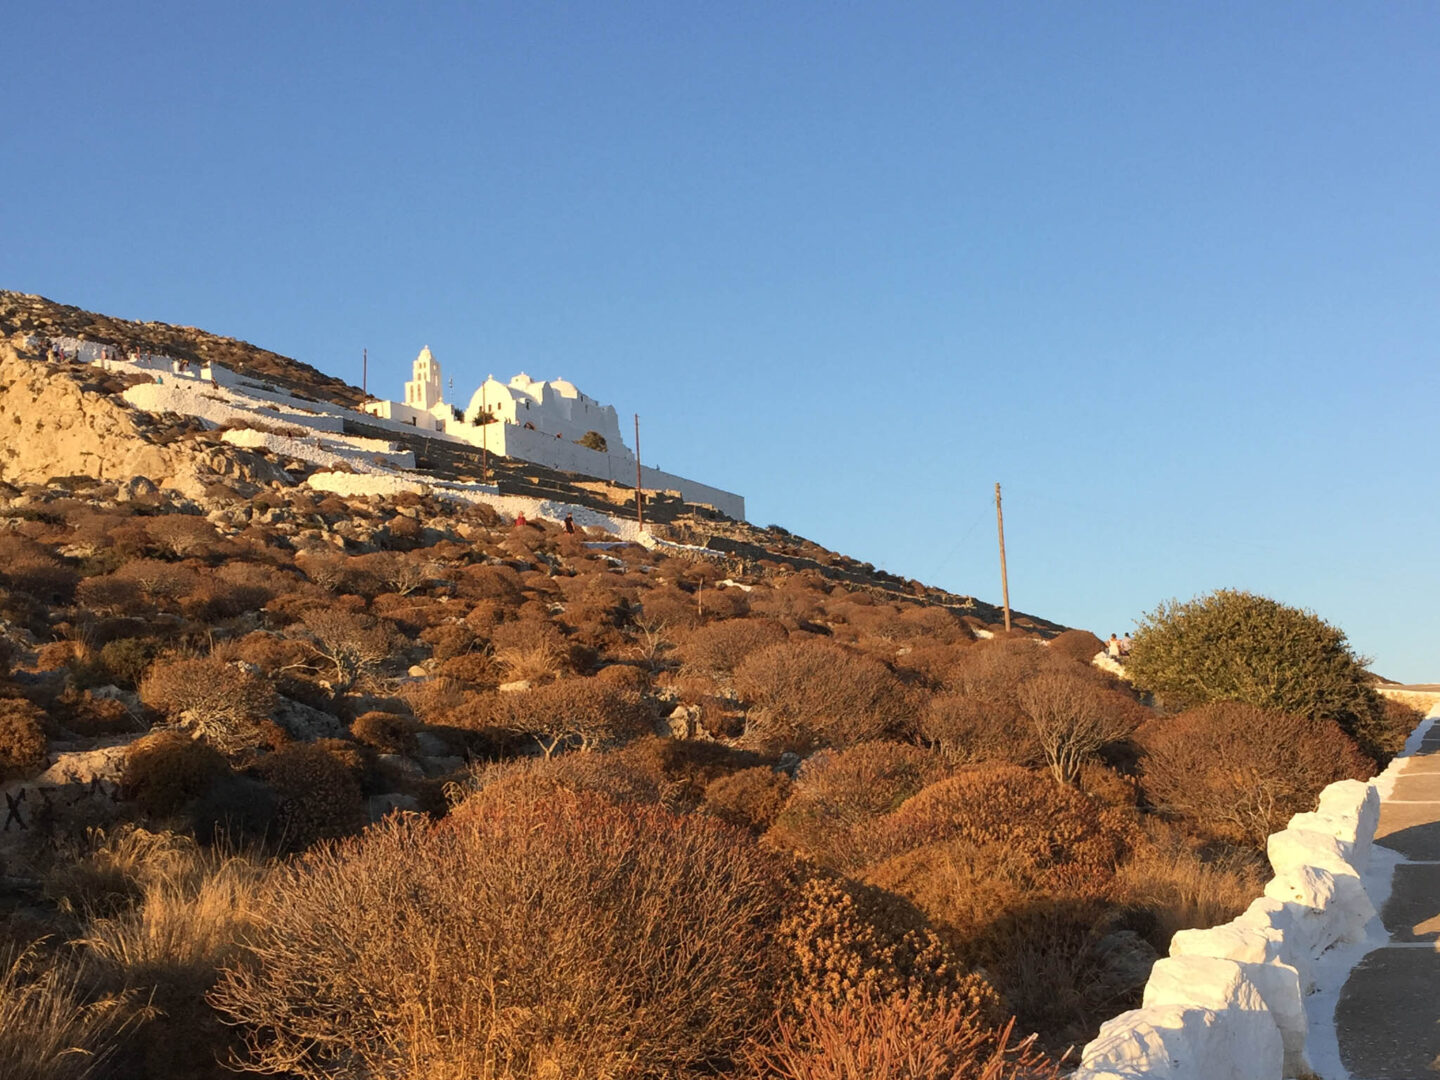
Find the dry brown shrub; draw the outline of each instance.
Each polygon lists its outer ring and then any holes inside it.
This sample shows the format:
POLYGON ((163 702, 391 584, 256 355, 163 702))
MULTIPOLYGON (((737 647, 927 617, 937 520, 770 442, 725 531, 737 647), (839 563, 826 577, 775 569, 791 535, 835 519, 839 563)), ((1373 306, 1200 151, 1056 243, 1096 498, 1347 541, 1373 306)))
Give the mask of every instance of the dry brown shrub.
POLYGON ((853 842, 856 830, 866 827, 876 818, 895 810, 911 797, 948 773, 945 763, 933 753, 913 746, 883 742, 869 742, 841 751, 824 751, 805 761, 796 778, 790 799, 767 835, 767 842, 825 864, 845 868, 855 867, 858 854, 853 842))
POLYGON ((703 804, 704 811, 734 825, 749 829, 758 834, 770 828, 790 797, 792 780, 786 774, 764 765, 749 767, 711 781, 705 788, 703 804))
POLYGON ((498 564, 468 566, 458 574, 456 585, 459 597, 468 600, 496 600, 509 607, 518 606, 523 599, 522 583, 519 573, 509 566, 498 564))
POLYGON ((29 775, 45 764, 47 742, 43 724, 44 714, 27 700, 16 698, 0 698, 0 779, 8 779, 29 775))
POLYGON ((359 1072, 376 1077, 474 1078, 586 1077, 607 1080, 697 1076, 725 1063, 769 1016, 779 957, 769 938, 779 916, 782 873, 740 833, 709 818, 560 795, 499 806, 494 814, 470 816, 432 827, 393 819, 338 847, 321 849, 276 876, 248 962, 227 972, 211 1000, 247 1034, 250 1067, 318 1079, 359 1072), (695 917, 694 897, 705 897, 704 918, 695 917))
POLYGON ((197 737, 202 737, 224 752, 238 751, 260 742, 260 722, 268 717, 275 704, 275 693, 267 681, 214 658, 158 661, 151 666, 140 686, 139 695, 147 705, 164 713, 170 721, 197 737))
POLYGON ((1091 631, 1079 629, 1069 629, 1049 640, 1048 647, 1053 652, 1084 664, 1090 664, 1097 655, 1105 651, 1105 643, 1091 631))
POLYGON ((444 678, 433 678, 422 681, 406 684, 398 693, 418 719, 427 724, 441 723, 445 717, 455 710, 462 707, 467 697, 479 696, 457 681, 444 678))
POLYGON ((448 622, 424 629, 419 635, 420 640, 432 646, 432 658, 440 662, 470 653, 477 643, 476 632, 463 623, 448 622))
POLYGON ((449 623, 454 617, 453 608, 435 598, 418 593, 402 596, 398 594, 382 592, 375 596, 370 605, 371 612, 394 622, 401 631, 408 636, 414 637, 427 630, 449 623))
POLYGON ((992 701, 955 693, 942 693, 931 698, 917 717, 917 728, 921 739, 952 763, 958 765, 988 762, 1007 762, 1015 764, 1033 764, 1039 760, 1039 753, 1032 732, 1020 724, 1016 709, 997 708, 992 701))
POLYGON ((746 618, 750 609, 748 598, 744 591, 736 588, 712 588, 708 583, 697 591, 697 608, 702 618, 708 620, 733 620, 746 618))
POLYGON ((1129 814, 1103 806, 1074 789, 1057 785, 1046 776, 1013 765, 976 767, 929 786, 892 813, 857 832, 857 847, 873 865, 867 876, 876 883, 911 896, 931 917, 961 929, 1013 904, 1016 898, 1033 892, 1059 896, 1101 896, 1138 836, 1129 814))
POLYGON ((186 617, 209 623, 233 618, 260 610, 274 596, 270 589, 227 581, 217 576, 204 576, 180 601, 180 610, 186 617))
POLYGON ((709 623, 680 638, 678 655, 685 666, 699 672, 713 675, 732 674, 745 658, 763 648, 783 642, 788 636, 783 626, 774 620, 757 618, 747 618, 709 623))
POLYGON ((1223 703, 1195 708, 1177 716, 1150 721, 1137 736, 1142 748, 1142 786, 1148 799, 1162 812, 1178 816, 1217 839, 1263 847, 1268 835, 1281 829, 1292 814, 1312 809, 1321 789, 1333 781, 1348 778, 1365 779, 1375 771, 1372 763, 1334 721, 1308 719, 1235 703, 1223 703))
POLYGON ((1089 796, 1111 806, 1129 809, 1136 808, 1140 798, 1140 791, 1137 778, 1120 772, 1101 762, 1096 761, 1083 764, 1077 778, 1077 787, 1089 796))
POLYGON ((328 671, 333 687, 342 692, 353 686, 358 680, 375 672, 391 655, 395 645, 395 635, 390 625, 369 615, 328 607, 316 607, 305 611, 301 617, 305 638, 321 665, 328 671))
POLYGON ((711 783, 736 771, 754 766, 761 760, 757 755, 718 743, 700 740, 677 739, 649 734, 638 738, 622 749, 606 756, 617 764, 654 785, 664 803, 671 808, 692 809, 701 804, 711 783))
POLYGON ((67 688, 50 708, 50 716, 71 732, 86 737, 102 736, 142 730, 146 725, 120 701, 107 698, 98 698, 89 693, 67 688))
POLYGON ((366 819, 365 808, 354 766, 319 744, 291 743, 259 761, 257 770, 278 796, 278 819, 285 845, 293 850, 303 849, 318 840, 345 836, 364 826, 366 819))
POLYGON ((552 622, 530 619, 523 619, 496 626, 491 638, 495 659, 503 665, 509 678, 536 680, 556 676, 569 669, 570 647, 563 634, 552 622))
POLYGON ((231 771, 225 759, 216 749, 179 732, 167 731, 148 735, 131 744, 126 751, 121 787, 147 814, 160 818, 176 814, 231 771))
POLYGON ((68 603, 78 581, 78 573, 59 562, 48 547, 15 534, 0 535, 0 582, 13 591, 26 594, 37 600, 55 603, 68 603))
POLYGON ((560 793, 592 797, 613 804, 637 804, 668 805, 669 787, 658 782, 656 775, 647 775, 621 761, 615 753, 599 754, 568 754, 550 758, 520 758, 472 765, 463 780, 452 787, 450 794, 453 805, 451 816, 458 820, 474 815, 488 816, 513 803, 547 798, 560 793))
POLYGON ((76 600, 79 605, 97 615, 106 616, 126 616, 139 614, 149 610, 149 604, 140 588, 134 581, 122 579, 112 575, 103 575, 84 579, 76 586, 76 600))
POLYGON ((242 661, 260 668, 266 675, 273 676, 305 666, 312 655, 310 649, 302 642, 264 631, 253 631, 237 641, 218 644, 211 656, 228 661, 242 661))
POLYGON ((493 599, 482 599, 474 602, 465 617, 464 624, 480 639, 487 639, 497 626, 504 622, 510 610, 501 601, 493 599))
POLYGON ((652 689, 653 677, 649 671, 633 664, 611 663, 600 668, 595 674, 595 679, 618 689, 638 694, 648 693, 652 689))
POLYGON ((199 580, 197 574, 187 567, 159 560, 142 558, 131 560, 123 564, 111 575, 115 580, 133 584, 149 602, 164 605, 171 605, 194 590, 199 580))
POLYGON ((908 734, 913 707, 906 688, 887 667, 875 660, 821 640, 794 640, 761 649, 747 656, 734 673, 736 690, 751 703, 750 734, 761 743, 783 747, 845 746, 872 739, 908 734))
POLYGON ((540 686, 524 692, 493 695, 474 702, 477 707, 468 717, 461 709, 453 713, 449 721, 472 730, 498 728, 535 741, 547 757, 566 747, 589 751, 623 742, 644 732, 647 715, 640 698, 591 678, 571 678, 540 686))
POLYGON ((392 713, 374 711, 361 714, 350 726, 351 734, 357 741, 382 753, 391 754, 410 754, 416 750, 416 723, 412 718, 392 713))
POLYGON ((911 903, 892 893, 851 880, 822 874, 805 879, 787 907, 778 938, 789 965, 781 1008, 792 1014, 803 1014, 811 1002, 837 1006, 870 998, 909 998, 965 1004, 996 1018, 1000 1002, 983 977, 972 974, 911 903))
POLYGON ((701 622, 696 597, 672 585, 657 585, 640 594, 641 610, 636 617, 637 622, 644 622, 659 626, 663 625, 674 631, 696 626, 701 622))
POLYGON ((476 652, 453 656, 443 662, 438 669, 439 676, 479 688, 493 688, 501 682, 502 678, 500 670, 495 661, 487 654, 476 652))
POLYGON ((182 559, 206 554, 217 544, 218 537, 213 526, 202 517, 182 514, 168 514, 145 521, 145 529, 154 546, 176 558, 182 559))
POLYGON ((749 1080, 1059 1080, 1059 1066, 1034 1045, 1033 1038, 1021 1038, 1014 1033, 1014 1021, 998 1026, 966 1005, 912 998, 866 995, 837 1006, 813 1001, 796 1020, 782 1018, 772 1042, 755 1048, 749 1056, 749 1080))
POLYGON ((51 671, 74 664, 80 660, 85 651, 81 643, 74 641, 53 641, 40 646, 36 651, 36 671, 51 671))

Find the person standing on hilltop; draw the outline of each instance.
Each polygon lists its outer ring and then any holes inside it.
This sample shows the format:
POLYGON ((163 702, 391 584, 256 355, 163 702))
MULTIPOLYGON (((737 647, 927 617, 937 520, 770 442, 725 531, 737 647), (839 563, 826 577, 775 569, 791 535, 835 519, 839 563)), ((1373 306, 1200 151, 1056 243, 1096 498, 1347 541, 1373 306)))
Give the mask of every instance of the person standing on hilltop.
POLYGON ((1117 663, 1121 661, 1122 654, 1120 641, 1116 635, 1112 632, 1107 643, 1107 654, 1109 658, 1117 663))
POLYGON ((1120 638, 1120 656, 1123 661, 1129 657, 1132 645, 1132 639, 1128 633, 1120 638))
POLYGON ((564 520, 564 527, 567 534, 574 534, 576 530, 572 515, 567 514, 564 520))
POLYGON ((523 528, 528 524, 522 511, 516 514, 513 525, 514 528, 523 528))

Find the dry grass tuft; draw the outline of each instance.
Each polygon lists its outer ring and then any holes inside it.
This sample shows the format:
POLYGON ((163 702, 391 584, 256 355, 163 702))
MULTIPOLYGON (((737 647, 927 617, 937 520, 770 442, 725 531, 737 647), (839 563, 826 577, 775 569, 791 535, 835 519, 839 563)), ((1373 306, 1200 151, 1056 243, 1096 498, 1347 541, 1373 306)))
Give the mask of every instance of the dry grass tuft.
POLYGON ((0 951, 0 1056, 6 1080, 89 1080, 107 1075, 107 1067, 128 1030, 148 1017, 148 1010, 134 993, 101 994, 93 968, 79 960, 44 957, 36 944, 25 949, 0 951))

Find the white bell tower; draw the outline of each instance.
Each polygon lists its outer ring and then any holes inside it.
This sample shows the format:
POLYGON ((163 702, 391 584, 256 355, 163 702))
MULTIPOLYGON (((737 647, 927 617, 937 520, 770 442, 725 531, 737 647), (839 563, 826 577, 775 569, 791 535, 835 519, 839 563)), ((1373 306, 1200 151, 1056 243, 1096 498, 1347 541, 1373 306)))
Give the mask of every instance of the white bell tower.
POLYGON ((443 397, 440 367, 427 345, 422 349, 413 365, 413 380, 405 383, 405 404, 417 409, 428 412, 443 401, 443 397))

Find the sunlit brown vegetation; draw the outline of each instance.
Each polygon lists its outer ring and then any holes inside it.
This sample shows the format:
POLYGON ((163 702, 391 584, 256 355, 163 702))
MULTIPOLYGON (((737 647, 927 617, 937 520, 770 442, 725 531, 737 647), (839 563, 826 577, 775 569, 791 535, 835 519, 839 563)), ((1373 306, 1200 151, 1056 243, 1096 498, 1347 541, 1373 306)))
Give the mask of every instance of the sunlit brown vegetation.
MULTIPOLYGON (((594 547, 544 521, 516 531, 493 510, 424 496, 348 499, 299 490, 213 491, 206 515, 162 492, 126 501, 77 485, 28 491, 0 536, 0 771, 27 797, 4 839, 8 880, 34 881, 1 933, 0 1044, 19 1076, 219 1079, 235 1068, 302 1076, 656 1080, 1017 1080, 1055 1075, 1055 1055, 1137 1000, 1148 964, 1177 929, 1227 920, 1261 892, 1263 837, 1335 777, 1365 774, 1371 762, 1335 724, 1217 706, 1164 716, 1089 662, 1099 643, 1088 631, 996 633, 993 611, 946 607, 782 530, 753 530, 774 553, 811 562, 729 560, 684 548, 594 547), (37 790, 39 773, 56 753, 85 758, 83 778, 37 790)), ((1363 733, 1389 746, 1416 718, 1396 705, 1363 733)))

